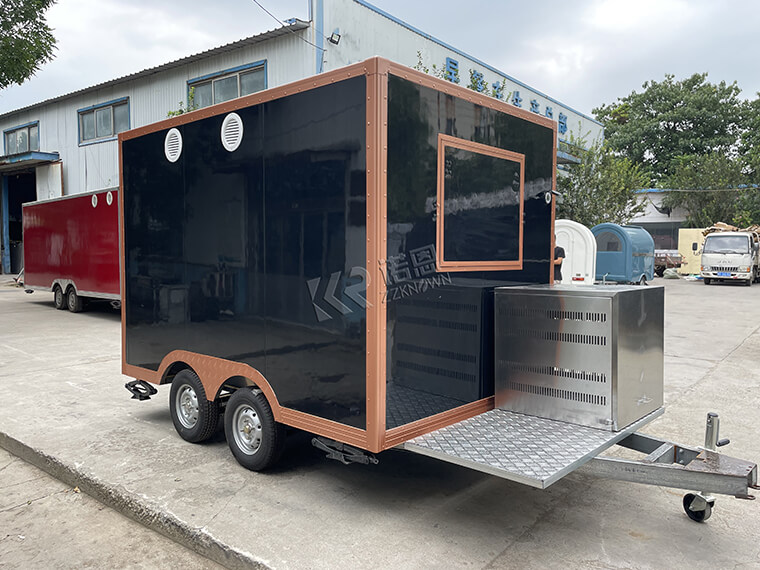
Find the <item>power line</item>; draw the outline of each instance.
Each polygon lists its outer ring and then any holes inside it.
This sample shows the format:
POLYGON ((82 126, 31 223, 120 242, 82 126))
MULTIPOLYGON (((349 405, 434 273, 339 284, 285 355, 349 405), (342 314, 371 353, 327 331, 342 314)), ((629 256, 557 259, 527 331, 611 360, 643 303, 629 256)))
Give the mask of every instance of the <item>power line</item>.
POLYGON ((252 0, 254 3, 277 22, 284 27, 290 32, 303 41, 308 44, 323 52, 327 51, 325 49, 318 46, 297 34, 286 24, 275 16, 269 11, 257 0, 252 0))

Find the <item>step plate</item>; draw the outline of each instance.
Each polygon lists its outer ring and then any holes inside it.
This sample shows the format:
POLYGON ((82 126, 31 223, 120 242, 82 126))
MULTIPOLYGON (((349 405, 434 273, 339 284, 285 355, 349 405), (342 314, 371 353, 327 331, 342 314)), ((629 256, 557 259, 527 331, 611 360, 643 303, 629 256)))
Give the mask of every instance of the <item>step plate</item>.
POLYGON ((403 449, 539 488, 547 487, 662 414, 665 408, 660 408, 616 433, 499 409, 495 409, 458 423, 415 438, 398 446, 403 449))

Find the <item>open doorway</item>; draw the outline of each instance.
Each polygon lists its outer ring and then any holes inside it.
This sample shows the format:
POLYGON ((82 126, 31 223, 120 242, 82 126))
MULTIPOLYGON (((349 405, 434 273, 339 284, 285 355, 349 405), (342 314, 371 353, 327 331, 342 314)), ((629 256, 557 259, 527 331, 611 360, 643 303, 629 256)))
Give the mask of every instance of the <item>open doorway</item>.
POLYGON ((36 179, 34 171, 31 171, 14 173, 2 175, 5 179, 2 186, 4 195, 2 202, 3 208, 7 208, 7 212, 3 212, 2 220, 3 224, 2 237, 4 253, 3 258, 3 272, 8 272, 16 275, 23 267, 23 237, 22 214, 22 204, 36 200, 36 179))

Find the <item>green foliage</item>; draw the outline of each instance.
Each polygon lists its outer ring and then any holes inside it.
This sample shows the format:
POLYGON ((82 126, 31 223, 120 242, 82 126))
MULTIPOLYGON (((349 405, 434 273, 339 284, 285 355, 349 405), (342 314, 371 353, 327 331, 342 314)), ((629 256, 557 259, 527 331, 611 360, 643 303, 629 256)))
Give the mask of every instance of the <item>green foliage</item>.
POLYGON ((56 0, 1 0, 0 5, 0 90, 16 83, 20 85, 36 73, 42 65, 52 60, 56 41, 46 21, 45 12, 54 4, 56 0))
MULTIPOLYGON (((558 210, 558 217, 571 219, 590 228, 602 222, 626 224, 636 215, 644 211, 644 203, 636 198, 635 190, 645 187, 646 179, 639 167, 626 157, 619 157, 604 143, 595 142, 589 149, 581 153, 580 164, 572 164, 568 166, 566 175, 559 174, 557 184, 563 198, 558 210)), ((571 143, 577 147, 584 147, 584 141, 574 140, 571 135, 571 143)))
POLYGON ((676 170, 679 157, 712 153, 729 153, 736 145, 741 133, 744 105, 739 98, 740 90, 736 83, 709 84, 706 74, 696 74, 678 82, 673 75, 666 75, 663 82, 650 81, 643 84, 643 93, 634 92, 612 104, 593 109, 593 114, 605 125, 605 138, 611 148, 640 166, 653 185, 659 185, 676 170))
POLYGON ((760 188, 756 187, 750 187, 739 190, 736 201, 736 210, 733 217, 733 224, 741 228, 748 227, 754 225, 760 225, 760 188))
POLYGON ((687 216, 686 226, 695 227, 707 227, 721 221, 743 226, 760 222, 760 216, 753 221, 753 213, 759 211, 756 203, 753 207, 753 196, 756 202, 757 190, 737 190, 739 186, 746 185, 748 181, 741 161, 737 158, 733 159, 717 152, 700 155, 679 156, 674 162, 674 173, 667 179, 668 187, 682 191, 669 192, 662 202, 665 207, 685 209, 687 216))
POLYGON ((445 71, 445 64, 439 67, 434 63, 431 68, 424 65, 422 53, 419 49, 417 52, 417 63, 413 67, 413 69, 417 70, 440 79, 444 79, 445 71))
POLYGON ((749 180, 755 183, 760 183, 760 93, 757 93, 758 97, 751 101, 745 103, 744 110, 744 120, 745 128, 741 138, 741 144, 739 148, 740 155, 743 159, 745 170, 749 180))
POLYGON ((474 91, 490 96, 493 95, 487 83, 483 78, 483 74, 475 70, 471 69, 469 71, 470 78, 470 82, 466 87, 474 91))
POLYGON ((167 117, 171 118, 177 116, 196 110, 198 108, 195 104, 194 99, 194 88, 190 87, 188 94, 188 104, 186 108, 181 101, 178 104, 179 106, 177 110, 171 110, 167 112, 167 117))

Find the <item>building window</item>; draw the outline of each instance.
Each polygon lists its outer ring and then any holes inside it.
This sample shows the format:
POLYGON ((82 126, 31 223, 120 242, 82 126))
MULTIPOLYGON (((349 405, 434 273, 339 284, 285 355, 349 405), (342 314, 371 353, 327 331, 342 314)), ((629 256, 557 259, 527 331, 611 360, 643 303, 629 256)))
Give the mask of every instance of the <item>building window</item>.
POLYGON ((39 122, 29 124, 4 131, 5 155, 11 155, 33 151, 39 151, 39 122))
POLYGON ((193 90, 193 99, 189 106, 196 108, 201 108, 220 103, 239 97, 251 94, 266 89, 267 85, 266 78, 266 62, 257 62, 188 81, 188 87, 193 90))
POLYGON ((112 139, 119 133, 129 129, 129 105, 127 97, 119 100, 105 103, 79 110, 79 134, 80 144, 112 139))

